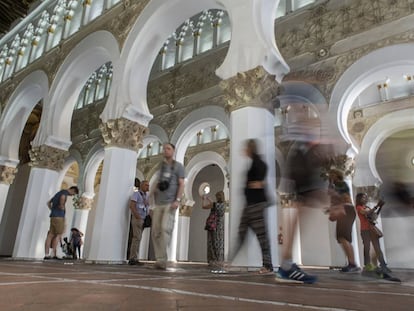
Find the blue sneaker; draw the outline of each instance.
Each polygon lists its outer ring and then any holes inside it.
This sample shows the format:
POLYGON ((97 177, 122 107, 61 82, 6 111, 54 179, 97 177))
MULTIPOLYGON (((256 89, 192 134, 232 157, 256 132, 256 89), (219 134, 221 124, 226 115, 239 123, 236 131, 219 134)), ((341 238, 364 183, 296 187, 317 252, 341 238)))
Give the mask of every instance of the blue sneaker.
POLYGON ((293 264, 290 270, 285 270, 280 267, 277 272, 276 277, 276 281, 280 282, 293 283, 308 284, 312 284, 316 282, 318 277, 310 275, 301 270, 296 264, 293 264))

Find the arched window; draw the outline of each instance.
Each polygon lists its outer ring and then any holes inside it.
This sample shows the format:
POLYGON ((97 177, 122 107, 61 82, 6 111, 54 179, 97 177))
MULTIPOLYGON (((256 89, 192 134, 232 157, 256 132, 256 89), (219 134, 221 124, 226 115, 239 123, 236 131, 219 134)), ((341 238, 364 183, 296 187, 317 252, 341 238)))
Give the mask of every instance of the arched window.
POLYGON ((172 67, 179 63, 190 59, 201 53, 211 50, 217 46, 230 40, 231 34, 230 22, 227 13, 221 10, 206 10, 194 16, 185 22, 166 40, 161 48, 158 56, 154 63, 153 69, 158 70, 164 70, 172 67))
POLYGON ((82 6, 80 3, 81 0, 71 0, 68 4, 66 9, 65 18, 65 24, 66 22, 64 38, 68 37, 79 30, 81 26, 82 18, 82 6))
POLYGON ((195 136, 192 139, 189 144, 189 147, 193 146, 197 146, 197 145, 210 143, 214 141, 216 141, 228 138, 228 136, 226 130, 218 125, 216 125, 201 130, 197 132, 195 136))
POLYGON ((160 52, 160 57, 162 57, 161 65, 161 69, 164 70, 174 66, 175 65, 176 55, 177 48, 175 39, 172 35, 164 44, 160 52))
POLYGON ((95 19, 99 16, 106 10, 111 8, 121 2, 121 0, 58 0, 56 1, 47 1, 48 3, 43 10, 34 15, 30 13, 31 20, 24 20, 11 30, 16 34, 7 41, 1 38, 0 51, 3 51, 3 58, 0 58, 0 82, 12 76, 17 71, 22 69, 35 60, 41 57, 45 51, 49 51, 58 45, 62 40, 67 38, 79 30, 84 25, 95 19), (6 50, 7 54, 4 54, 6 50))
POLYGON ((45 49, 46 40, 48 32, 47 29, 49 26, 49 13, 46 11, 44 11, 41 16, 39 20, 35 29, 33 39, 31 45, 32 43, 32 48, 29 58, 30 56, 29 62, 31 62, 39 58, 43 53, 45 49))
POLYGON ((31 44, 33 39, 34 33, 34 28, 33 24, 30 23, 27 27, 21 39, 19 48, 18 53, 19 57, 15 72, 16 71, 18 71, 23 68, 28 64, 29 60, 29 58, 32 46, 31 44))
POLYGON ((181 62, 189 59, 193 57, 194 51, 194 35, 193 37, 194 27, 193 22, 189 20, 184 23, 184 24, 181 28, 181 30, 178 35, 178 37, 176 41, 177 43, 177 47, 179 50, 179 57, 178 62, 181 62))
POLYGON ((48 28, 48 39, 46 49, 48 51, 59 44, 63 36, 64 27, 65 21, 64 17, 66 12, 66 0, 59 0, 57 5, 53 8, 53 13, 50 19, 50 24, 48 28))
POLYGON ((210 11, 204 11, 200 16, 198 19, 197 25, 197 29, 199 36, 199 43, 198 52, 197 54, 210 50, 215 46, 214 33, 215 28, 213 22, 213 15, 214 13, 210 11))
POLYGON ((111 84, 112 78, 112 63, 108 62, 102 66, 91 75, 83 88, 80 93, 75 109, 80 109, 86 106, 104 98, 108 96, 111 84))
POLYGON ((104 1, 102 1, 84 0, 84 18, 83 25, 87 24, 88 23, 96 18, 101 15, 104 9, 104 1))
POLYGON ((219 10, 221 11, 217 11, 216 15, 213 21, 216 28, 217 36, 217 45, 219 45, 231 40, 231 28, 230 21, 228 17, 227 12, 223 11, 219 10))

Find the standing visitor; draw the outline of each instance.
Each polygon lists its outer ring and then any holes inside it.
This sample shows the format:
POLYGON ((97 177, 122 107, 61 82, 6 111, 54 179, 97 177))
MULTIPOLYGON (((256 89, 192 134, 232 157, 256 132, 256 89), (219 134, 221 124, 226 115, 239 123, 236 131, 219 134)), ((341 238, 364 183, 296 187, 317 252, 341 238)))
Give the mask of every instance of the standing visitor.
POLYGON ((163 144, 163 154, 164 158, 161 167, 156 188, 151 191, 151 196, 153 196, 154 204, 152 219, 152 239, 156 261, 155 268, 163 270, 167 269, 167 248, 171 241, 172 232, 174 227, 176 213, 180 203, 184 188, 184 179, 185 175, 184 168, 182 164, 174 160, 175 146, 170 143, 163 144))
POLYGON ((149 183, 147 180, 144 180, 140 183, 139 190, 133 193, 130 202, 129 206, 131 213, 131 222, 132 236, 129 254, 129 258, 128 265, 138 265, 143 264, 138 261, 138 253, 144 227, 144 221, 149 212, 149 201, 148 197, 149 183))
POLYGON ((209 266, 213 267, 212 273, 220 273, 224 272, 223 268, 224 256, 224 226, 225 204, 225 196, 223 191, 216 192, 216 202, 212 202, 207 196, 202 196, 202 205, 203 209, 210 209, 210 213, 207 219, 205 228, 207 231, 207 259, 209 266), (212 223, 209 222, 210 219, 212 223))

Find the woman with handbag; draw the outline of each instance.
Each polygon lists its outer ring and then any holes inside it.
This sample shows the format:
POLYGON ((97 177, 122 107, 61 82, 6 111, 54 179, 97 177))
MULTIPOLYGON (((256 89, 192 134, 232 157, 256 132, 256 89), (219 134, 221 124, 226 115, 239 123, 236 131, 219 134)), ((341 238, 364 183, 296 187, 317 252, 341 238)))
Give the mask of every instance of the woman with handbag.
POLYGON ((212 202, 211 199, 204 195, 202 198, 202 205, 203 209, 210 209, 210 213, 206 221, 205 231, 207 229, 207 259, 209 266, 213 267, 212 273, 223 273, 224 251, 224 226, 225 204, 225 197, 223 191, 220 191, 215 194, 216 198, 216 202, 212 202))
POLYGON ((354 251, 352 245, 352 229, 356 216, 355 210, 351 200, 349 187, 344 180, 344 176, 341 170, 334 169, 329 170, 330 191, 332 210, 336 205, 337 209, 341 209, 342 213, 336 212, 335 216, 330 213, 330 220, 332 221, 336 220, 336 237, 338 242, 341 246, 347 258, 348 264, 347 266, 341 268, 340 272, 349 273, 355 273, 360 271, 360 268, 356 265, 355 260, 354 251))
POLYGON ((370 246, 372 242, 372 244, 380 264, 380 268, 379 272, 389 273, 391 271, 387 267, 380 245, 379 240, 382 235, 379 230, 375 225, 370 222, 369 218, 372 213, 374 213, 377 208, 384 204, 381 200, 375 207, 371 209, 366 205, 368 201, 368 196, 364 193, 358 193, 356 197, 356 207, 358 215, 360 221, 361 237, 363 242, 364 250, 364 271, 375 271, 375 266, 371 263, 370 252, 370 246))

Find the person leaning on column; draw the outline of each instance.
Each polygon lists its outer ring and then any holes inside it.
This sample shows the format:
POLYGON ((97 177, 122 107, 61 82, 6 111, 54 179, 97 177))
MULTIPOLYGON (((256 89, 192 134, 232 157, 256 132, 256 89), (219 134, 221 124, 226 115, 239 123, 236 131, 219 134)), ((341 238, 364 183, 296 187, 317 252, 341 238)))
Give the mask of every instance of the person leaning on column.
POLYGON ((59 259, 57 256, 57 245, 60 240, 63 233, 65 229, 65 217, 67 196, 71 196, 79 193, 78 187, 73 186, 66 190, 62 190, 56 193, 51 200, 49 200, 47 204, 50 210, 50 225, 49 229, 45 243, 45 255, 44 260, 52 259, 49 253, 51 247, 53 251, 53 259, 59 259))

